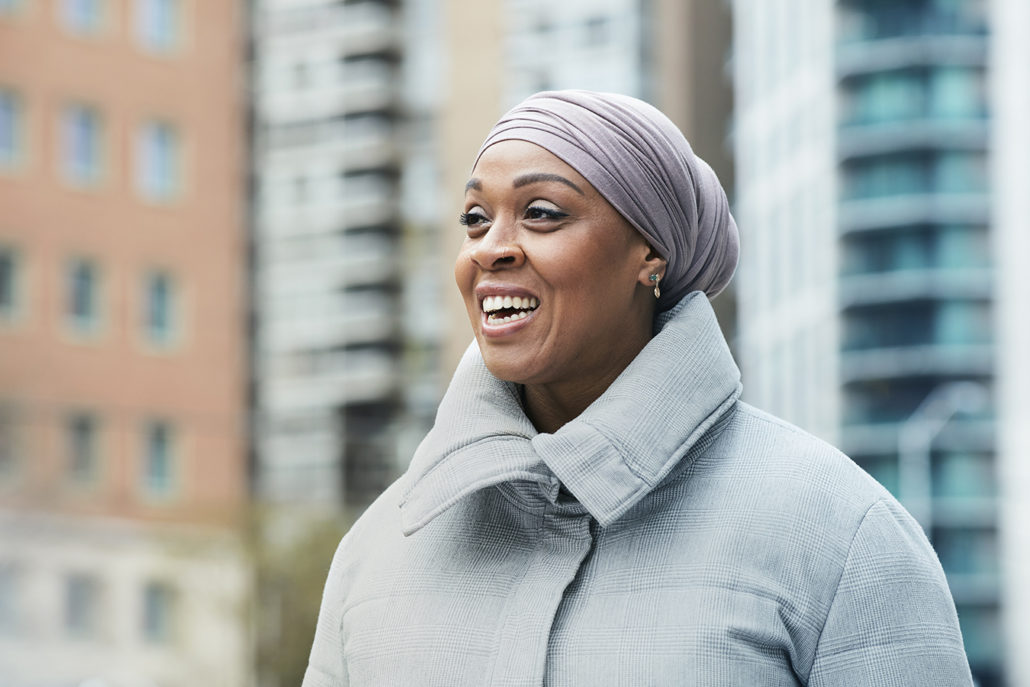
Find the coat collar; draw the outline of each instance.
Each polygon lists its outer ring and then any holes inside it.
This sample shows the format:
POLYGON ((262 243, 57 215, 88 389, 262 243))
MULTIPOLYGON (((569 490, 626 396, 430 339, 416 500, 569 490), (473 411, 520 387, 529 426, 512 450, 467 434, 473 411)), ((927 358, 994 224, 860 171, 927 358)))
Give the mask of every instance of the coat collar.
POLYGON ((656 319, 656 335, 611 386, 578 417, 552 434, 538 433, 522 410, 517 385, 498 380, 487 369, 475 342, 466 352, 439 407, 436 422, 416 451, 406 476, 401 504, 402 528, 408 536, 469 494, 508 481, 536 481, 553 503, 562 484, 603 527, 609 525, 655 488, 732 406, 740 393, 739 375, 705 294, 693 292, 656 319))

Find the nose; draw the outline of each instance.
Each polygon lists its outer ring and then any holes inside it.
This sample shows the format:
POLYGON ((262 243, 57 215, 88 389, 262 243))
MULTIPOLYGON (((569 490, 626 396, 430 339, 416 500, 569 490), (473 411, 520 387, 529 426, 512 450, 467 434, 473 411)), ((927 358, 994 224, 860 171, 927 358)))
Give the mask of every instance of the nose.
POLYGON ((517 239, 515 228, 510 224, 505 225, 495 220, 493 226, 481 237, 475 240, 469 251, 469 257, 480 268, 486 270, 496 270, 517 267, 525 262, 525 255, 522 248, 517 239))

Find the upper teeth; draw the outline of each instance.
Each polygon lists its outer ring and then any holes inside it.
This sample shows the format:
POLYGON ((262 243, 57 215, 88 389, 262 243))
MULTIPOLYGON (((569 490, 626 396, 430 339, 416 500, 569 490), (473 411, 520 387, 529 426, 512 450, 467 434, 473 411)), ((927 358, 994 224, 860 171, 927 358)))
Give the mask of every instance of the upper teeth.
POLYGON ((488 296, 483 299, 482 307, 483 311, 488 313, 503 309, 509 309, 530 310, 535 309, 538 305, 538 300, 534 297, 488 296))

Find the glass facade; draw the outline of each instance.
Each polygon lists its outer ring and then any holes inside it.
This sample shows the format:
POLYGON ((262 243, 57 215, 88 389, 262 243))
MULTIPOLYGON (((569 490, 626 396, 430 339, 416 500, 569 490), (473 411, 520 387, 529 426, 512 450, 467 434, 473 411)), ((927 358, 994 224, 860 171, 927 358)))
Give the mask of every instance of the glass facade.
POLYGON ((999 565, 993 432, 980 430, 993 422, 990 404, 976 410, 958 407, 942 409, 927 402, 958 382, 971 382, 990 394, 991 372, 976 354, 992 351, 988 193, 987 29, 984 3, 966 0, 849 0, 839 3, 838 74, 840 102, 838 133, 841 208, 862 221, 841 225, 840 283, 862 286, 842 302, 842 359, 890 360, 890 364, 869 365, 850 375, 844 389, 843 434, 846 452, 903 501, 918 498, 903 478, 901 436, 903 429, 925 421, 941 423, 920 448, 929 458, 929 472, 922 476, 933 503, 922 523, 938 553, 954 594, 972 668, 979 686, 1003 685, 999 591, 999 565), (984 278, 970 287, 970 275, 984 278), (962 206, 962 213, 942 210, 962 206))

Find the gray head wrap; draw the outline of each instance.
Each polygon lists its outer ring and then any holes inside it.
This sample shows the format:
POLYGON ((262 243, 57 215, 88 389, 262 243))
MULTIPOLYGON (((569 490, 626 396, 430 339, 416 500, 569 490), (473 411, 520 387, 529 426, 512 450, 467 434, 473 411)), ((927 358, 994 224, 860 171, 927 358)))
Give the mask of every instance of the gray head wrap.
POLYGON ((711 299, 729 283, 738 258, 738 232, 725 193, 712 169, 694 153, 681 132, 663 113, 645 102, 625 95, 575 90, 541 92, 531 96, 504 115, 491 131, 477 155, 476 162, 486 148, 501 141, 515 139, 531 142, 551 152, 582 175, 624 218, 646 237, 652 247, 669 263, 662 281, 658 311, 673 307, 687 292, 702 290, 711 299))

